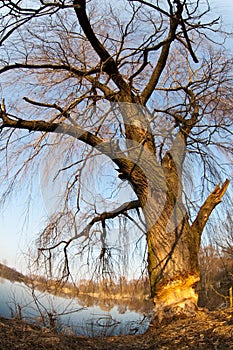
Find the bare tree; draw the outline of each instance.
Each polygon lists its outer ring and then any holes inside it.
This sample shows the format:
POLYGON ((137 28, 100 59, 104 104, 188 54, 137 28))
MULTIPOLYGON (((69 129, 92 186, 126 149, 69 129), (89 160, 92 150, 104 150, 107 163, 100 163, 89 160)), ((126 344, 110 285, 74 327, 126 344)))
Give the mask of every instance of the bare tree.
POLYGON ((220 46, 216 44, 222 34, 219 23, 220 19, 210 19, 210 7, 208 1, 169 0, 165 1, 122 0, 115 5, 114 1, 102 2, 79 0, 33 1, 31 8, 28 1, 2 0, 1 41, 2 52, 0 73, 3 99, 1 110, 1 151, 5 154, 3 172, 3 201, 13 189, 19 178, 24 179, 38 169, 38 163, 43 170, 42 183, 50 186, 60 175, 65 188, 62 205, 54 205, 48 224, 40 236, 40 256, 50 263, 59 253, 63 253, 64 261, 63 273, 70 274, 69 257, 81 252, 95 242, 100 249, 99 259, 105 272, 114 267, 114 247, 108 244, 108 239, 114 227, 121 227, 121 234, 126 238, 126 231, 122 227, 125 219, 146 237, 148 257, 147 262, 152 297, 155 304, 155 320, 182 312, 189 315, 197 309, 197 295, 195 287, 200 278, 198 256, 202 234, 208 220, 215 207, 220 203, 227 189, 231 175, 232 157, 232 57, 220 46), (95 185, 98 198, 86 181, 87 175, 92 173, 95 184, 107 170, 112 181, 95 185), (114 200, 121 186, 130 192, 126 202, 114 200), (108 166, 95 169, 99 158, 99 163, 108 161, 108 166))

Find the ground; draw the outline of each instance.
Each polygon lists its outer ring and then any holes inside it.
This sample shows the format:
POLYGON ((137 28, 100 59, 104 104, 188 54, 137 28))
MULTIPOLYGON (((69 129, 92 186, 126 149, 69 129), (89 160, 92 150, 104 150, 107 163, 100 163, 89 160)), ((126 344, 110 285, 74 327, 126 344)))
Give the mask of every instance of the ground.
POLYGON ((80 350, 97 349, 102 350, 129 349, 140 350, 144 349, 153 350, 180 350, 191 349, 206 350, 210 349, 217 350, 224 350, 233 349, 233 310, 223 310, 211 312, 202 310, 198 312, 196 316, 188 319, 179 319, 158 325, 154 328, 150 327, 148 331, 142 335, 119 336, 104 338, 96 338, 78 337, 55 333, 29 325, 19 320, 8 320, 0 317, 0 350, 31 349, 36 350, 40 350, 44 349, 49 350, 80 350))

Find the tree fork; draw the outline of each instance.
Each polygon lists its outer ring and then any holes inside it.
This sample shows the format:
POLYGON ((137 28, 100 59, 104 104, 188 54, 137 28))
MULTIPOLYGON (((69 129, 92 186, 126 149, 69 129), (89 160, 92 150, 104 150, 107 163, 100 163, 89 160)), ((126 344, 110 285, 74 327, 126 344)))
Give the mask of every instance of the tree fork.
POLYGON ((218 185, 215 188, 209 195, 204 203, 201 207, 195 220, 191 226, 185 216, 182 221, 175 230, 167 233, 165 219, 162 215, 152 228, 147 232, 148 250, 148 269, 150 278, 151 290, 151 294, 155 307, 154 317, 152 323, 161 322, 162 320, 171 318, 182 315, 189 317, 197 312, 198 308, 197 304, 198 300, 198 295, 195 288, 200 279, 198 255, 201 241, 201 236, 207 221, 213 210, 221 201, 226 191, 230 181, 226 180, 222 186, 218 185))

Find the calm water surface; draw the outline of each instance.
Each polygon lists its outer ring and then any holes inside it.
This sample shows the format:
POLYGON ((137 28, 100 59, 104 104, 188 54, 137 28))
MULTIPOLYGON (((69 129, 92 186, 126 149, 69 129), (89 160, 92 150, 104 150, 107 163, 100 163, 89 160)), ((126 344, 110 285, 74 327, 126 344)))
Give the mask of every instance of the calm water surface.
POLYGON ((133 311, 127 307, 120 304, 108 307, 103 310, 97 305, 86 307, 77 299, 69 299, 56 296, 38 291, 34 291, 34 295, 31 289, 22 283, 13 282, 0 278, 0 315, 8 318, 21 315, 26 320, 32 322, 39 322, 45 325, 55 325, 58 330, 71 334, 93 336, 107 336, 121 334, 137 334, 145 332, 150 322, 150 317, 138 312, 133 311))

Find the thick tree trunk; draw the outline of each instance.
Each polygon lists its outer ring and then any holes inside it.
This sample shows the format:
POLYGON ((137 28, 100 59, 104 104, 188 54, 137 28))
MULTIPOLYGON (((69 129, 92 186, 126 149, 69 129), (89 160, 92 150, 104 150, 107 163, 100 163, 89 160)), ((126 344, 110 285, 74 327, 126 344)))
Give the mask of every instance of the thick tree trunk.
POLYGON ((120 178, 129 180, 139 200, 145 217, 147 229, 148 259, 148 270, 151 288, 151 295, 155 304, 154 321, 161 321, 162 319, 182 314, 189 316, 197 311, 198 296, 194 288, 200 279, 198 256, 203 229, 214 208, 221 200, 229 183, 228 179, 222 187, 218 185, 203 204, 193 225, 189 219, 188 214, 183 203, 182 171, 186 150, 186 136, 179 132, 172 143, 172 147, 165 154, 160 165, 156 153, 156 149, 150 131, 145 123, 138 109, 125 102, 121 108, 126 125, 128 159, 124 158, 118 159, 120 170, 120 178))
POLYGON ((147 237, 148 249, 148 269, 151 288, 151 295, 155 305, 153 322, 161 321, 165 318, 172 318, 178 315, 184 315, 189 316, 193 314, 198 310, 197 306, 198 296, 195 288, 200 279, 198 255, 201 241, 201 236, 206 222, 216 205, 221 202, 222 197, 226 190, 229 183, 227 179, 222 188, 218 185, 210 195, 200 209, 196 219, 192 225, 188 222, 188 216, 181 201, 181 197, 177 192, 176 204, 172 203, 168 194, 161 214, 157 220, 153 213, 157 211, 158 201, 154 198, 149 198, 149 204, 144 207, 144 213, 148 227, 147 237))
POLYGON ((196 311, 198 297, 195 291, 195 286, 200 278, 198 260, 198 254, 200 243, 199 237, 193 233, 186 216, 185 216, 174 230, 169 230, 160 219, 148 232, 147 238, 148 246, 148 269, 151 287, 151 293, 155 306, 155 315, 154 320, 161 321, 163 318, 172 317, 180 313, 188 315, 196 311))
POLYGON ((187 212, 182 201, 182 190, 181 177, 179 173, 178 165, 182 163, 182 159, 177 160, 168 153, 164 158, 162 166, 163 168, 164 179, 156 161, 148 156, 144 162, 141 161, 140 167, 146 169, 146 178, 142 183, 143 175, 139 170, 135 169, 132 175, 134 182, 134 188, 141 202, 147 226, 148 260, 148 270, 151 287, 151 295, 155 304, 154 317, 154 322, 167 318, 173 317, 181 314, 189 316, 197 311, 197 306, 198 296, 195 290, 196 285, 200 279, 198 256, 203 229, 210 215, 217 204, 220 203, 229 183, 228 179, 221 188, 219 184, 208 197, 200 209, 196 219, 191 225, 187 212), (147 166, 148 158, 150 166, 147 166))

